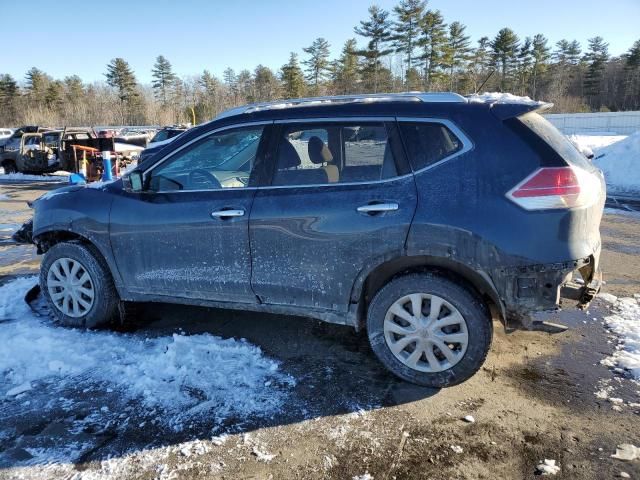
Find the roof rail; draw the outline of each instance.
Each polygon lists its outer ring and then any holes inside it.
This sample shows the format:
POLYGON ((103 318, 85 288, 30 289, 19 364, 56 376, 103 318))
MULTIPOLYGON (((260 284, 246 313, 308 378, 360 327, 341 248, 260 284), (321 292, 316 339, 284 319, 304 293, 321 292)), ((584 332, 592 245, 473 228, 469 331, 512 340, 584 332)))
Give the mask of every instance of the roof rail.
POLYGON ((245 113, 252 113, 265 110, 274 110, 294 107, 313 106, 324 104, 372 103, 385 102, 398 102, 396 101, 435 103, 466 103, 468 100, 464 97, 456 93, 450 92, 406 92, 402 93, 363 94, 311 97, 281 100, 272 102, 255 103, 233 108, 220 113, 215 120, 245 113))

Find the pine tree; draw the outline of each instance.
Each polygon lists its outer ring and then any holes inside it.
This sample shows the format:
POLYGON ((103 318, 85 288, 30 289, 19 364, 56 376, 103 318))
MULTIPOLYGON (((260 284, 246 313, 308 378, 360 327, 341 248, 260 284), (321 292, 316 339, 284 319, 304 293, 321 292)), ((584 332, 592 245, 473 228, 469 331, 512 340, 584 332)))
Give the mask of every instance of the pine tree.
MULTIPOLYGON (((399 4, 394 8, 394 12, 397 18, 393 25, 393 33, 392 38, 395 51, 403 53, 405 57, 407 77, 409 72, 413 69, 416 63, 414 52, 416 50, 421 31, 420 24, 427 2, 423 0, 401 0, 399 4)), ((408 77, 404 84, 409 85, 408 77)))
POLYGON ((239 92, 237 76, 232 68, 227 68, 223 73, 223 80, 226 85, 231 93, 233 98, 233 102, 234 104, 238 102, 238 98, 239 92))
POLYGON ((163 106, 166 106, 171 94, 171 89, 176 80, 176 75, 173 73, 171 64, 162 54, 156 58, 156 61, 152 70, 152 86, 158 99, 161 100, 163 106))
POLYGON ((219 87, 219 83, 218 79, 205 69, 199 80, 199 84, 203 89, 206 96, 210 97, 214 97, 218 91, 219 87))
POLYGON ((254 74, 254 78, 256 94, 256 101, 270 101, 274 100, 280 96, 280 84, 276 76, 269 68, 262 65, 258 65, 255 70, 254 74))
POLYGON ((518 94, 523 95, 527 95, 527 87, 529 79, 531 66, 533 61, 532 56, 532 42, 530 37, 526 37, 518 50, 517 57, 518 94))
POLYGON ((460 70, 463 70, 469 58, 470 48, 470 43, 469 36, 465 35, 466 26, 456 20, 449 25, 449 33, 445 50, 444 64, 449 69, 450 85, 450 90, 453 91, 457 90, 457 75, 460 70))
POLYGON ((44 100, 47 107, 53 110, 61 108, 64 102, 64 84, 59 80, 51 81, 47 87, 44 100))
POLYGON ((51 81, 51 77, 50 77, 42 71, 35 67, 33 67, 25 74, 26 84, 26 90, 28 98, 34 103, 40 103, 44 102, 47 88, 51 81))
POLYGON ((65 94, 67 98, 67 101, 80 100, 84 95, 84 86, 81 78, 77 75, 72 75, 64 78, 65 94))
POLYGON ((624 69, 624 107, 630 109, 636 109, 640 108, 640 40, 637 40, 625 55, 624 60, 625 64, 624 69))
POLYGON ((218 103, 218 94, 220 90, 220 83, 218 79, 207 70, 205 69, 202 74, 198 79, 197 83, 202 90, 202 99, 196 104, 197 118, 213 118, 221 109, 218 103))
POLYGON ((251 72, 246 69, 242 69, 238 74, 235 81, 236 87, 235 87, 238 93, 239 98, 244 102, 251 103, 257 101, 257 95, 255 85, 254 78, 251 72))
POLYGON ((313 86, 314 94, 318 95, 320 91, 320 85, 326 78, 329 71, 329 50, 330 46, 328 41, 322 37, 315 39, 311 46, 302 49, 305 53, 309 54, 309 58, 303 61, 303 63, 307 68, 307 78, 313 86))
POLYGON ((446 25, 442 15, 439 10, 428 10, 425 14, 421 22, 421 37, 419 43, 423 50, 422 58, 425 63, 425 86, 427 91, 431 90, 433 85, 442 77, 440 70, 444 63, 447 38, 447 34, 446 25))
POLYGON ((136 88, 137 84, 135 76, 128 63, 123 58, 114 58, 107 66, 107 73, 105 74, 108 85, 116 89, 117 90, 120 101, 124 103, 131 103, 137 96, 136 88))
POLYGON ((581 48, 580 44, 577 40, 573 40, 569 45, 567 52, 567 59, 569 64, 574 65, 578 65, 580 62, 581 48))
POLYGON ((476 93, 479 88, 485 81, 488 78, 491 62, 489 51, 490 45, 489 38, 487 36, 479 38, 477 47, 472 52, 469 64, 469 76, 471 80, 471 92, 476 93))
POLYGON ((589 49, 584 55, 584 59, 588 64, 586 75, 584 82, 585 94, 592 108, 599 110, 602 105, 602 88, 604 84, 604 74, 607 62, 609 58, 608 45, 600 35, 592 38, 588 39, 589 49))
POLYGON ((513 72, 513 69, 517 59, 519 44, 519 38, 510 28, 502 28, 491 43, 493 61, 495 66, 500 72, 500 85, 501 91, 507 91, 510 86, 510 78, 513 72))
POLYGON ((357 51, 357 45, 356 40, 352 38, 346 41, 339 58, 335 63, 334 68, 334 83, 337 93, 342 94, 348 94, 356 92, 359 75, 358 76, 359 65, 357 51))
POLYGON ((537 98, 537 93, 538 79, 547 71, 547 62, 550 57, 550 50, 547 39, 543 34, 536 34, 533 39, 532 46, 532 56, 533 60, 531 86, 531 96, 535 101, 537 98))
POLYGON ((375 94, 378 90, 379 84, 379 73, 381 66, 381 58, 393 52, 388 46, 391 39, 391 26, 388 17, 388 12, 374 5, 368 9, 369 15, 369 20, 364 21, 360 21, 360 26, 353 28, 356 34, 369 39, 366 49, 358 51, 358 55, 364 57, 365 61, 364 73, 373 79, 372 89, 375 94))
POLYGON ((10 125, 14 123, 16 119, 16 105, 19 95, 19 91, 17 83, 11 75, 7 74, 2 74, 0 77, 0 121, 6 124, 10 125))
POLYGON ((281 77, 283 85, 283 94, 284 98, 298 98, 303 96, 305 87, 304 76, 299 64, 297 54, 291 51, 288 63, 281 67, 281 77))

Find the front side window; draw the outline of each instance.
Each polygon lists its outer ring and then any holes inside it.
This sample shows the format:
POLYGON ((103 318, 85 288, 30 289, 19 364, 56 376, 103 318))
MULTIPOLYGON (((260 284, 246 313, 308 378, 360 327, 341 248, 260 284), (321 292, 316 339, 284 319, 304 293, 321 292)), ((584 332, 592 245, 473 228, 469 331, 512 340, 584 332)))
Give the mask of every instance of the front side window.
POLYGON ((463 149, 463 143, 447 126, 441 123, 431 122, 400 122, 400 128, 410 161, 415 172, 416 171, 436 163, 458 152, 463 149))
POLYGON ((208 190, 226 188, 240 188, 248 186, 251 173, 254 166, 259 144, 262 136, 263 126, 228 130, 213 134, 190 145, 179 151, 151 172, 149 183, 150 189, 154 191, 199 190, 208 190))
POLYGON ((386 124, 380 122, 362 123, 298 124, 282 126, 276 154, 276 167, 272 184, 276 186, 286 186, 376 181, 397 176, 397 169, 386 124))

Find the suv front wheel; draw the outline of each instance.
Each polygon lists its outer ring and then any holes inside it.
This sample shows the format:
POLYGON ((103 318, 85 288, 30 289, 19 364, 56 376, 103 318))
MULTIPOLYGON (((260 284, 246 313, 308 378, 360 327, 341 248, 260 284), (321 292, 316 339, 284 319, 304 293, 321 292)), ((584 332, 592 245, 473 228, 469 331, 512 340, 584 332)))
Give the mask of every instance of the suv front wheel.
POLYGON ((118 311, 118 296, 108 267, 95 247, 78 242, 63 242, 53 246, 45 253, 40 272, 40 286, 52 312, 61 324, 66 326, 92 328, 109 323, 116 318, 118 311))
POLYGON ((462 286, 436 274, 424 273, 398 277, 387 284, 375 295, 368 309, 367 330, 372 349, 383 364, 397 376, 407 381, 425 386, 440 388, 459 384, 474 375, 483 364, 490 347, 492 334, 492 322, 487 307, 478 297, 462 286))

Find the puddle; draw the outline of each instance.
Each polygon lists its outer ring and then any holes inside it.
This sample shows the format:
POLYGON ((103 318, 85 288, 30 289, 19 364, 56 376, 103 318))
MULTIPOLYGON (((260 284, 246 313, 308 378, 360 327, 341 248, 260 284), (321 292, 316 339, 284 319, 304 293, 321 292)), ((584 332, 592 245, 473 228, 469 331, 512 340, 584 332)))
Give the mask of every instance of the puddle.
POLYGON ((0 231, 0 275, 5 274, 23 274, 38 271, 40 259, 36 253, 36 249, 34 245, 13 244, 3 244, 2 239, 2 234, 0 231))

